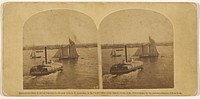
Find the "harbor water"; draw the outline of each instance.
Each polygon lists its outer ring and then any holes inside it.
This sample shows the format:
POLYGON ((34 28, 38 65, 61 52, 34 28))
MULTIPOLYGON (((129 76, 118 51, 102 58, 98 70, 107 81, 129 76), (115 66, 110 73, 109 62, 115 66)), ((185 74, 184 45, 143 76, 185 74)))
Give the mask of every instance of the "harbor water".
MULTIPOLYGON (((116 76, 117 75, 111 75, 110 73, 110 69, 113 64, 120 63, 124 58, 124 51, 119 51, 115 52, 118 54, 122 54, 122 56, 120 57, 112 57, 111 58, 110 53, 112 49, 102 49, 102 54, 103 78, 103 88, 106 89, 142 89, 161 88, 173 88, 174 84, 174 79, 173 52, 173 46, 157 46, 157 49, 159 53, 159 57, 145 58, 141 58, 138 60, 143 61, 144 64, 143 65, 144 69, 143 70, 139 70, 124 74, 116 76)), ((136 52, 137 48, 128 48, 128 57, 130 57, 136 52)))
MULTIPOLYGON (((23 85, 24 89, 98 89, 99 80, 98 75, 98 59, 97 48, 77 48, 77 51, 80 57, 76 60, 66 60, 56 61, 63 64, 63 71, 54 73, 48 75, 40 76, 31 76, 29 73, 30 68, 34 65, 41 64, 44 59, 44 53, 36 53, 43 58, 30 58, 30 53, 31 55, 32 50, 24 50, 23 54, 23 85)), ((110 53, 112 49, 102 49, 102 59, 103 89, 139 89, 170 88, 174 88, 174 75, 173 52, 173 46, 156 46, 159 53, 159 57, 147 58, 141 58, 138 60, 143 61, 143 65, 144 69, 124 74, 118 76, 110 74, 110 69, 113 64, 120 63, 124 58, 124 51, 117 51, 117 54, 121 54, 121 57, 110 57, 110 53)), ((51 57, 57 52, 57 48, 52 50, 48 50, 48 60, 59 60, 51 57)), ((128 57, 130 57, 136 52, 137 48, 128 48, 128 57)))
POLYGON ((52 58, 55 53, 56 53, 58 49, 49 50, 47 51, 48 55, 48 60, 54 60, 63 64, 63 71, 61 72, 59 71, 48 75, 38 76, 31 76, 29 73, 30 68, 34 65, 41 64, 44 59, 44 52, 42 53, 36 53, 36 55, 41 56, 43 57, 41 58, 30 58, 30 53, 31 55, 32 50, 24 50, 23 55, 23 88, 26 89, 94 89, 98 88, 99 81, 98 74, 98 63, 97 52, 97 48, 77 48, 77 51, 79 55, 79 58, 75 60, 64 60, 58 61, 58 59, 54 58, 52 58))

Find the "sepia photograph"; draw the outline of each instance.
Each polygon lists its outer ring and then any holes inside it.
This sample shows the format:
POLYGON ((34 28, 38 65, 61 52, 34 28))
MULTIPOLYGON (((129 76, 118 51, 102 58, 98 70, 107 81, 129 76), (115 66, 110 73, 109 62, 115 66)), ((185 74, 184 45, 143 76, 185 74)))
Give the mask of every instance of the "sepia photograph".
POLYGON ((197 8, 197 4, 190 2, 100 2, 7 2, 2 5, 3 10, 2 18, 3 46, 2 91, 5 96, 193 96, 197 94, 198 82, 198 60, 197 56, 198 51, 197 40, 198 33, 197 8))
POLYGON ((173 52, 173 25, 168 18, 161 14, 154 11, 141 9, 128 9, 126 10, 122 10, 114 12, 105 17, 100 25, 100 28, 102 47, 103 85, 103 89, 142 89, 163 88, 173 88, 174 84, 173 57, 174 57, 173 52))
POLYGON ((37 13, 30 17, 25 23, 23 29, 23 88, 26 89, 94 89, 98 88, 98 71, 97 48, 96 33, 97 29, 90 17, 82 13, 76 11, 64 9, 57 9, 53 10, 50 10, 37 13))

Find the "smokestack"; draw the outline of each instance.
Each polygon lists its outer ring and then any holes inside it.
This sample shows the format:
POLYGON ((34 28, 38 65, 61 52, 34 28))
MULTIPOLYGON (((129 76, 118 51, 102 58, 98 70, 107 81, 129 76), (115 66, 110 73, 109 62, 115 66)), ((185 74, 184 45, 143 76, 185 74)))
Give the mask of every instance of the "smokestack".
POLYGON ((127 63, 127 45, 125 45, 125 59, 127 63))
POLYGON ((47 48, 45 46, 45 62, 47 65, 47 48))

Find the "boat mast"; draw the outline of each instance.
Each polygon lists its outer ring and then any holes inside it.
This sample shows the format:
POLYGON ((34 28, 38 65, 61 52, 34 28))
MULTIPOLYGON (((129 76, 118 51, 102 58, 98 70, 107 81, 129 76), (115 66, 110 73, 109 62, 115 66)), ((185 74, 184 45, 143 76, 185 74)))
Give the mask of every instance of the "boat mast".
POLYGON ((33 57, 36 57, 36 52, 37 51, 33 50, 33 54, 34 52, 33 57))
POLYGON ((148 43, 148 56, 150 56, 152 54, 150 50, 151 50, 150 47, 150 43, 148 43))
POLYGON ((60 57, 63 58, 64 55, 63 46, 62 44, 61 50, 62 52, 60 57))
POLYGON ((143 56, 143 42, 141 48, 141 53, 140 57, 143 56))
POLYGON ((33 55, 33 49, 30 56, 31 58, 33 55))
POLYGON ((47 65, 47 48, 45 46, 45 62, 47 65))
POLYGON ((68 47, 68 56, 71 57, 70 54, 70 44, 68 47))
POLYGON ((125 59, 127 63, 127 45, 125 45, 125 59))
POLYGON ((68 57, 72 57, 71 56, 70 52, 71 54, 70 50, 70 46, 71 46, 70 40, 71 40, 69 36, 68 42, 69 40, 68 51, 68 57))

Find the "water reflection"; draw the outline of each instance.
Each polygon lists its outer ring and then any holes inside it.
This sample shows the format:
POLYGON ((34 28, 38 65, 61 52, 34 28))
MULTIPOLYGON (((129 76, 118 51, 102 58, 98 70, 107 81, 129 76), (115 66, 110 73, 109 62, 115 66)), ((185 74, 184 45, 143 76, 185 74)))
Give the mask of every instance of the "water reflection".
POLYGON ((149 58, 151 63, 157 62, 158 61, 158 57, 153 57, 149 58))
POLYGON ((154 63, 158 61, 158 57, 143 57, 145 58, 140 58, 141 61, 145 62, 149 62, 154 63))

